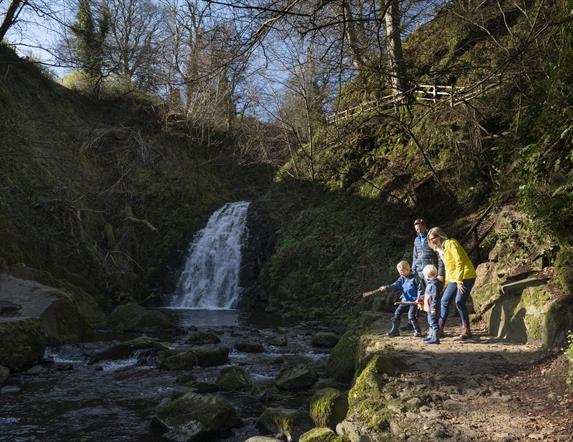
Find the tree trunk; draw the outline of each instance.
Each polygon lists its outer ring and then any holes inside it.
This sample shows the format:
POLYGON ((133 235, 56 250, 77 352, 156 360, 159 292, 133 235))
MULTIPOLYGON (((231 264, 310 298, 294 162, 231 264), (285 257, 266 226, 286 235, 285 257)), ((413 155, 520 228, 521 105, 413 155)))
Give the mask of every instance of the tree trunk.
POLYGON ((4 20, 0 26, 0 42, 4 40, 5 35, 9 29, 15 22, 22 8, 26 5, 27 1, 25 0, 12 0, 12 1, 7 10, 4 20))
POLYGON ((408 84, 404 59, 401 42, 400 29, 401 16, 399 0, 386 0, 383 4, 384 19, 390 72, 393 92, 398 101, 403 100, 403 94, 408 92, 408 84))

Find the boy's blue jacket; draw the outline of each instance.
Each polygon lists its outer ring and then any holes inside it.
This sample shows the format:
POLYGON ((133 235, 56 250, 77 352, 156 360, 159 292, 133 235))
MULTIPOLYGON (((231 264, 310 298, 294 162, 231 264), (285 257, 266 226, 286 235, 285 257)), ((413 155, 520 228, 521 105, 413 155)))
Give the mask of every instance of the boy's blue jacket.
POLYGON ((441 292, 443 285, 441 281, 436 278, 427 281, 426 286, 425 293, 430 296, 429 306, 431 310, 437 310, 439 303, 439 296, 441 292))
POLYGON ((414 302, 421 298, 422 294, 421 287, 418 276, 412 272, 410 275, 405 276, 401 276, 393 283, 386 288, 393 290, 402 290, 403 301, 410 302, 414 302))

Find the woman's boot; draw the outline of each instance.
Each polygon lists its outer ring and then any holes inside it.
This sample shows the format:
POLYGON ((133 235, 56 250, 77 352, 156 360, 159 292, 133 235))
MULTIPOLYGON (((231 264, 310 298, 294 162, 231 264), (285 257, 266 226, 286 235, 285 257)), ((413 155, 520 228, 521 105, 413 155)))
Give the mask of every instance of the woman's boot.
POLYGON ((439 338, 443 338, 445 337, 445 333, 444 328, 445 330, 445 324, 443 320, 439 320, 439 324, 438 335, 439 338))
POLYGON ((394 337, 400 335, 399 327, 400 319, 398 318, 393 318, 392 321, 392 323, 390 331, 388 332, 388 336, 394 337))
POLYGON ((463 324, 462 328, 462 332, 459 338, 463 340, 466 339, 467 339, 472 337, 472 335, 469 325, 463 324))

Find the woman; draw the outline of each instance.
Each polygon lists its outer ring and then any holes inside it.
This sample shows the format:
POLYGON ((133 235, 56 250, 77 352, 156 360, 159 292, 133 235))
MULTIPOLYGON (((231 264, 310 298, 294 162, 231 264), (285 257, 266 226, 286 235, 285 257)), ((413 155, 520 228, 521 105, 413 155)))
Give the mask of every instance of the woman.
POLYGON ((465 305, 475 282, 476 272, 474 267, 469 257, 463 247, 454 239, 450 239, 440 227, 433 227, 428 233, 428 241, 430 245, 440 256, 443 261, 445 269, 445 289, 442 295, 441 306, 439 317, 439 332, 443 337, 443 332, 448 313, 449 304, 455 295, 455 304, 461 318, 463 330, 460 339, 466 339, 472 336, 470 328, 469 315, 466 305, 465 305))

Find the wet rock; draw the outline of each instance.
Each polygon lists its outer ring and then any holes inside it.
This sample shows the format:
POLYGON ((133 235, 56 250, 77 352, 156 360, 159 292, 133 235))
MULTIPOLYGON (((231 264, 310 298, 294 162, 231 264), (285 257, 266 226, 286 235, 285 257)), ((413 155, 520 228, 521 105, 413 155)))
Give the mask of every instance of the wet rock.
POLYGON ((10 374, 10 370, 6 367, 2 366, 0 366, 0 387, 2 387, 2 386, 8 378, 10 374))
POLYGON ((188 393, 193 393, 198 392, 192 388, 188 386, 186 386, 178 385, 173 388, 171 396, 171 399, 176 399, 183 396, 188 393))
POLYGON ((0 300, 0 315, 6 315, 4 316, 14 315, 18 314, 19 310, 23 309, 22 308, 22 305, 17 304, 13 302, 6 300, 0 300))
POLYGON ((335 429, 337 424, 345 419, 348 409, 348 403, 347 396, 341 392, 333 388, 326 388, 317 391, 310 400, 310 416, 314 423, 318 427, 327 427, 331 429, 335 429))
POLYGON ((204 382, 195 382, 190 385, 191 389, 192 388, 198 393, 204 394, 205 393, 214 393, 218 391, 219 391, 219 386, 216 384, 204 382))
POLYGON ((142 336, 129 341, 120 343, 95 353, 90 360, 90 363, 96 363, 103 360, 119 360, 128 358, 131 354, 137 350, 148 349, 153 348, 157 341, 157 340, 146 336, 142 336))
POLYGON ((191 334, 188 339, 187 342, 191 344, 196 345, 217 344, 221 342, 221 341, 218 335, 212 332, 197 331, 191 334))
POLYGON ((274 408, 266 408, 257 421, 257 426, 265 429, 270 432, 274 433, 281 432, 287 436, 287 440, 298 440, 300 435, 312 428, 312 423, 307 413, 300 409, 274 408))
POLYGON ((236 350, 240 352, 253 353, 262 353, 264 350, 263 346, 259 343, 250 342, 244 341, 237 341, 234 346, 236 350))
POLYGON ((193 384, 196 380, 196 376, 192 373, 180 373, 176 378, 176 382, 179 384, 184 385, 193 384))
POLYGON ((163 352, 160 357, 158 354, 158 358, 161 367, 171 370, 186 370, 194 368, 198 363, 198 358, 196 353, 192 351, 188 351, 186 352, 163 352), (164 354, 167 353, 167 357, 163 358, 164 354))
POLYGON ((170 318, 162 312, 154 310, 149 310, 135 303, 129 303, 118 306, 110 315, 109 320, 110 325, 116 329, 128 331, 140 331, 140 332, 165 330, 166 331, 172 331, 176 328, 170 318))
POLYGON ((156 409, 153 419, 154 423, 168 430, 163 436, 170 440, 181 442, 191 441, 200 438, 205 438, 216 433, 227 430, 238 424, 239 420, 236 412, 229 402, 219 397, 211 395, 202 395, 194 393, 188 393, 174 400, 162 402, 156 409))
POLYGON ((292 366, 288 366, 281 369, 277 376, 275 383, 279 389, 292 390, 310 387, 317 381, 318 377, 315 369, 303 363, 292 366))
POLYGON ((309 431, 301 435, 299 442, 346 442, 350 440, 345 436, 337 435, 332 429, 328 428, 314 428, 309 431))
POLYGON ((312 341, 312 345, 319 348, 333 348, 338 342, 340 338, 336 333, 328 332, 319 332, 313 335, 312 341))
POLYGON ((248 389, 252 384, 251 380, 246 372, 242 368, 236 367, 229 367, 221 370, 220 374, 217 380, 217 384, 221 389, 233 391, 238 390, 248 389))
POLYGON ((31 375, 37 375, 45 373, 49 372, 48 371, 46 368, 40 365, 37 365, 33 367, 26 371, 26 374, 31 375))
POLYGON ((194 346, 190 350, 197 356, 198 364, 203 367, 223 365, 228 362, 229 357, 229 348, 213 344, 206 344, 208 345, 194 346))
POLYGON ((270 337, 267 341, 268 344, 274 346, 280 347, 287 346, 288 344, 288 339, 286 335, 277 335, 270 337))

